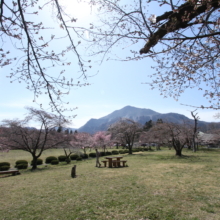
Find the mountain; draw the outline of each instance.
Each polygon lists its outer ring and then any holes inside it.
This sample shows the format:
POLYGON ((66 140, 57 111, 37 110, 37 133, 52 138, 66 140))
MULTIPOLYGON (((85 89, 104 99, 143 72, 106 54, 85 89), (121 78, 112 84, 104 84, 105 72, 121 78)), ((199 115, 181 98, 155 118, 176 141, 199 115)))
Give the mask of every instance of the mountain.
MULTIPOLYGON (((91 119, 83 126, 78 129, 77 128, 78 132, 87 132, 93 134, 97 132, 98 131, 106 131, 110 125, 116 122, 122 118, 128 118, 133 120, 143 125, 148 121, 151 120, 155 122, 159 119, 161 119, 164 121, 176 123, 183 123, 183 120, 190 121, 191 123, 195 122, 191 119, 190 119, 183 115, 176 113, 172 113, 162 114, 154 111, 150 109, 138 108, 130 106, 127 106, 119 110, 117 110, 108 115, 98 119, 91 119)), ((202 131, 206 131, 208 122, 199 121, 198 125, 202 131)))

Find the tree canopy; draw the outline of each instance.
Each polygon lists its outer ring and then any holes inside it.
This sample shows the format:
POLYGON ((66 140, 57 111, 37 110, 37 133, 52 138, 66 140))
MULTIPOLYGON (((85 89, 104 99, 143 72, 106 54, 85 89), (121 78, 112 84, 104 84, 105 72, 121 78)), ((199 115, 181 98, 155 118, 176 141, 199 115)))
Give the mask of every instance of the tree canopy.
POLYGON ((78 29, 82 37, 87 30, 90 34, 89 42, 93 50, 91 55, 102 55, 102 59, 106 58, 109 59, 109 54, 113 52, 115 47, 119 47, 122 49, 128 49, 125 57, 118 58, 122 56, 116 52, 114 58, 125 61, 136 60, 151 58, 158 63, 154 66, 155 72, 152 76, 152 80, 150 84, 152 89, 158 88, 164 97, 171 96, 177 100, 180 95, 188 88, 197 88, 203 91, 203 95, 209 100, 211 106, 203 106, 201 102, 201 108, 205 107, 215 109, 220 109, 219 100, 220 95, 219 88, 219 55, 220 49, 219 45, 220 39, 219 35, 220 31, 219 4, 217 0, 191 0, 187 1, 167 0, 151 0, 147 1, 139 0, 130 1, 108 0, 89 0, 89 3, 99 7, 99 22, 95 23, 90 23, 90 28, 78 29), (157 8, 157 14, 151 14, 151 7, 157 8))
POLYGON ((49 0, 45 1, 33 0, 19 0, 11 1, 1 0, 0 5, 0 34, 1 38, 0 61, 0 66, 7 69, 8 75, 11 81, 25 82, 26 88, 34 93, 34 102, 38 102, 38 97, 44 94, 48 95, 50 101, 49 104, 52 110, 61 114, 65 110, 62 95, 69 94, 71 86, 83 86, 88 85, 86 81, 81 82, 75 79, 81 75, 86 80, 86 73, 89 62, 84 60, 78 51, 78 47, 81 41, 77 41, 77 35, 74 31, 75 18, 67 14, 58 0, 49 0), (72 66, 71 74, 65 75, 65 72, 68 66, 72 66), (52 11, 51 16, 51 22, 48 21, 48 8, 52 11), (62 43, 62 47, 59 47, 60 40, 62 43), (80 75, 75 75, 78 71, 80 75), (9 65, 12 69, 7 68, 9 65))
POLYGON ((87 69, 91 67, 90 60, 83 60, 79 48, 82 42, 85 48, 87 41, 89 56, 102 55, 102 59, 109 58, 108 54, 114 51, 115 46, 119 46, 121 50, 125 49, 126 53, 120 54, 116 53, 116 59, 124 61, 139 60, 150 58, 157 62, 154 67, 155 73, 150 76, 152 80, 149 84, 152 89, 158 88, 164 97, 171 96, 177 99, 188 88, 197 88, 203 91, 203 95, 209 100, 211 106, 199 106, 203 108, 220 109, 219 100, 220 95, 219 88, 219 55, 220 49, 219 44, 220 40, 219 35, 220 31, 219 4, 217 0, 150 0, 146 1, 140 0, 127 1, 113 0, 80 0, 87 3, 98 13, 98 20, 88 21, 88 27, 75 25, 77 18, 66 13, 65 9, 58 0, 39 1, 35 0, 21 0, 11 1, 1 0, 0 7, 0 33, 2 41, 0 67, 13 67, 8 75, 12 82, 16 80, 20 82, 24 80, 27 89, 33 91, 35 103, 40 95, 47 94, 50 100, 51 109, 61 114, 65 110, 62 99, 63 95, 68 94, 72 86, 83 86, 89 83, 74 80, 71 72, 70 77, 64 75, 69 65, 73 67, 73 72, 78 72, 86 79, 87 69), (48 13, 48 7, 52 9, 53 27, 49 26, 42 13, 48 13), (58 47, 58 41, 64 38, 66 39, 62 47, 58 47), (156 14, 151 13, 151 8, 157 8, 156 14), (8 48, 14 48, 13 54, 8 48), (75 56, 66 56, 71 53, 75 56))
POLYGON ((0 138, 0 143, 5 146, 11 149, 16 149, 23 150, 28 152, 32 155, 33 159, 33 165, 32 169, 37 169, 37 160, 42 154, 42 152, 48 149, 54 148, 60 145, 64 146, 69 144, 71 140, 70 136, 62 133, 58 133, 53 129, 59 125, 64 125, 68 122, 53 114, 49 114, 44 111, 32 108, 28 108, 29 114, 22 120, 4 120, 1 127, 0 138), (34 122, 38 124, 38 128, 30 127, 30 123, 34 122))

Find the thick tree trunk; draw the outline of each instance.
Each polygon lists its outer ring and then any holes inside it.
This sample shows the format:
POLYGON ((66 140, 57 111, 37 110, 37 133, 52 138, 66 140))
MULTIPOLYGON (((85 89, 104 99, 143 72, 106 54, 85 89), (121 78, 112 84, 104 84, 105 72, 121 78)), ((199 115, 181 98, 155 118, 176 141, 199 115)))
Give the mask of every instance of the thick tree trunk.
POLYGON ((196 152, 197 149, 196 148, 195 142, 193 140, 192 146, 193 152, 196 152))
POLYGON ((129 154, 132 154, 132 147, 129 147, 129 154))
POLYGON ((182 156, 182 149, 175 149, 176 151, 176 156, 182 156))
POLYGON ((37 157, 36 157, 33 155, 32 154, 33 158, 32 169, 33 170, 37 169, 37 157))

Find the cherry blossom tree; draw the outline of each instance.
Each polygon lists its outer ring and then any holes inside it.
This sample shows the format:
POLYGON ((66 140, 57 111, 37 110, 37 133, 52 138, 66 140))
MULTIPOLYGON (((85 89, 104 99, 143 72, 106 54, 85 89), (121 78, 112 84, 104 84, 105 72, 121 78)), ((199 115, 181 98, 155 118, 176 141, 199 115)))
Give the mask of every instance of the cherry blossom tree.
POLYGON ((124 61, 135 61, 145 59, 149 62, 148 58, 153 59, 156 63, 154 67, 155 73, 149 77, 153 79, 149 84, 152 89, 158 88, 164 97, 170 96, 176 99, 187 89, 192 88, 197 88, 203 91, 203 95, 209 100, 211 106, 203 106, 201 102, 200 108, 220 109, 219 99, 220 95, 219 86, 220 82, 219 73, 220 67, 219 62, 220 46, 220 25, 219 10, 220 6, 218 0, 192 0, 188 1, 182 0, 148 0, 150 1, 136 0, 130 2, 114 0, 88 0, 91 6, 98 7, 98 14, 99 22, 93 23, 87 28, 77 28, 78 32, 83 36, 89 31, 89 42, 91 50, 91 55, 102 55, 101 60, 107 59, 118 59, 124 61), (158 8, 156 15, 151 13, 151 7, 158 8), (117 47, 126 52, 123 55, 119 50, 113 51, 117 47))
POLYGON ((141 131, 141 125, 134 121, 130 119, 121 119, 121 120, 110 126, 110 128, 108 129, 112 134, 120 143, 124 144, 128 147, 129 153, 130 154, 132 154, 132 148, 135 140, 138 140, 139 135, 141 131))
POLYGON ((148 143, 149 147, 151 144, 155 144, 156 150, 160 150, 160 146, 164 145, 169 143, 169 138, 168 131, 166 127, 167 126, 166 123, 156 123, 155 125, 151 127, 148 131, 143 131, 141 134, 139 139, 141 143, 148 143))
POLYGON ((34 1, 32 0, 19 0, 11 1, 1 0, 0 5, 0 27, 1 45, 0 54, 1 58, 0 62, 0 66, 6 70, 11 83, 15 81, 21 82, 25 82, 27 89, 33 92, 34 96, 33 101, 38 103, 42 108, 42 104, 38 102, 38 97, 47 93, 49 100, 49 104, 52 110, 57 112, 61 115, 65 109, 63 100, 63 96, 69 94, 71 87, 74 86, 78 87, 88 85, 86 81, 86 74, 87 68, 91 67, 90 61, 84 60, 78 51, 81 42, 77 38, 77 33, 75 32, 76 18, 67 14, 64 9, 59 0, 34 1), (68 66, 72 66, 71 74, 64 74, 68 66), (51 17, 49 15, 46 19, 52 19, 49 21, 44 19, 47 14, 48 16, 49 8, 52 12, 51 17), (78 72, 75 78, 82 76, 80 80, 74 80, 74 75, 78 72), (60 49, 58 48, 59 42, 62 42, 63 47, 60 49), (12 68, 10 71, 8 66, 12 68))
POLYGON ((96 147, 99 147, 103 149, 105 155, 106 147, 110 144, 111 138, 111 134, 106 133, 108 132, 102 131, 98 131, 100 132, 95 133, 93 136, 94 143, 96 147))
POLYGON ((70 140, 68 135, 64 135, 63 133, 58 133, 53 130, 59 125, 64 125, 68 122, 57 116, 53 114, 50 114, 44 111, 32 108, 28 108, 29 113, 24 120, 19 120, 18 119, 12 120, 4 120, 1 129, 0 145, 1 144, 8 147, 8 148, 22 150, 29 152, 32 155, 33 161, 32 171, 37 168, 37 160, 42 154, 45 150, 68 144, 70 140), (37 123, 40 126, 37 128, 29 127, 33 122, 37 123))
POLYGON ((84 154, 86 154, 87 149, 91 149, 92 141, 93 141, 91 135, 89 133, 83 132, 78 132, 80 133, 76 133, 72 136, 74 136, 76 140, 76 142, 75 142, 78 147, 83 150, 84 154))

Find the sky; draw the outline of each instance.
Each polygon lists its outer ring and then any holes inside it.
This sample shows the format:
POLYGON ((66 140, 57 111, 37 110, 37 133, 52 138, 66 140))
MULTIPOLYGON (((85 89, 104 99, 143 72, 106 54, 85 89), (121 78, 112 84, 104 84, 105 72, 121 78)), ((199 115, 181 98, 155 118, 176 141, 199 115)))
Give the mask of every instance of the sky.
MULTIPOLYGON (((153 74, 154 70, 150 68, 154 63, 150 58, 139 61, 126 62, 116 61, 107 61, 99 65, 94 61, 94 68, 91 69, 87 81, 91 85, 84 87, 73 87, 69 95, 63 99, 71 104, 67 106, 78 109, 66 114, 77 115, 72 121, 71 128, 78 128, 84 125, 90 118, 99 118, 107 115, 128 105, 141 108, 151 109, 160 113, 179 113, 191 118, 190 112, 196 109, 185 105, 201 106, 202 103, 205 106, 210 104, 203 97, 201 92, 196 89, 190 89, 185 91, 177 102, 172 98, 163 98, 157 89, 151 90, 149 85, 143 83, 150 82, 149 75, 153 74)), ((33 93, 27 90, 24 82, 20 83, 16 82, 10 83, 10 79, 6 77, 10 70, 10 67, 0 69, 0 120, 7 119, 23 118, 27 112, 25 107, 30 106, 37 108, 39 107, 33 101, 33 93)), ((67 12, 73 14, 78 20, 76 21, 82 24, 90 22, 90 9, 85 5, 77 4, 76 1, 66 1, 66 8, 67 12)), ((207 110, 197 109, 201 121, 213 122, 218 122, 213 116, 218 112, 213 110, 207 110)), ((74 61, 72 65, 65 70, 68 77, 71 73, 75 79, 83 81, 77 74, 73 74, 75 65, 74 61)), ((42 96, 38 103, 48 104, 48 96, 42 96)), ((122 54, 128 52, 119 49, 118 53, 122 54)), ((158 9, 152 8, 152 13, 158 9)), ((43 16, 48 17, 47 12, 43 16)), ((7 42, 10 49, 10 42, 7 42)), ((52 11, 49 7, 47 11, 52 11)), ((62 43, 58 46, 62 47, 62 43)))

